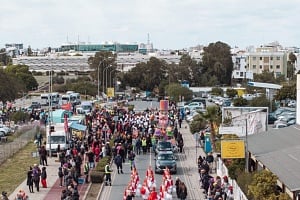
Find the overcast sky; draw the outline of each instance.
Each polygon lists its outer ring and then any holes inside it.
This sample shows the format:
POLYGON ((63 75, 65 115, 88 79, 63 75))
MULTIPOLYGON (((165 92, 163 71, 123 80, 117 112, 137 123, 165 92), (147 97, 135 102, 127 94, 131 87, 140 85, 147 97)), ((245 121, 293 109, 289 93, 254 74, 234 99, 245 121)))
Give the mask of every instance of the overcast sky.
POLYGON ((221 41, 233 46, 245 47, 251 45, 257 46, 270 42, 277 41, 284 46, 300 46, 300 31, 299 27, 300 17, 300 0, 7 0, 0 3, 0 47, 4 47, 4 43, 23 43, 26 47, 30 44, 32 48, 57 47, 66 42, 89 42, 98 44, 107 41, 115 41, 121 43, 147 43, 147 33, 155 48, 162 49, 179 49, 186 48, 200 44, 206 45, 212 42, 221 41))

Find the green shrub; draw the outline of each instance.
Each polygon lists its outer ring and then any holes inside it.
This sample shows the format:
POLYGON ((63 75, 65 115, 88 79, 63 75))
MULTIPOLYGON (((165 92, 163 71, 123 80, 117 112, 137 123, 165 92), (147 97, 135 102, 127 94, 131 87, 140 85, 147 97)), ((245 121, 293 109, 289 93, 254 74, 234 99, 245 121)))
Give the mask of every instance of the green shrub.
POLYGON ((105 157, 101 159, 100 159, 96 166, 94 171, 103 172, 106 170, 104 169, 106 164, 111 161, 111 157, 105 157))
POLYGON ((104 176, 105 176, 104 172, 97 171, 93 170, 92 172, 91 170, 90 177, 90 181, 93 183, 102 183, 104 180, 104 176))

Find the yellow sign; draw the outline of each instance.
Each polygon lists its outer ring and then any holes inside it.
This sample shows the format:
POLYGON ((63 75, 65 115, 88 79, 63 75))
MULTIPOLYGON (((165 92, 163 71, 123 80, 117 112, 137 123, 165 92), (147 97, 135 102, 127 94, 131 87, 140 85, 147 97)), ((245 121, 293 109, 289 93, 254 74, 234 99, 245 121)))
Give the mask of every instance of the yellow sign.
POLYGON ((223 140, 225 141, 221 141, 221 157, 226 159, 229 158, 245 158, 245 145, 243 140, 223 140))
POLYGON ((107 96, 110 97, 114 97, 114 88, 107 88, 107 96))

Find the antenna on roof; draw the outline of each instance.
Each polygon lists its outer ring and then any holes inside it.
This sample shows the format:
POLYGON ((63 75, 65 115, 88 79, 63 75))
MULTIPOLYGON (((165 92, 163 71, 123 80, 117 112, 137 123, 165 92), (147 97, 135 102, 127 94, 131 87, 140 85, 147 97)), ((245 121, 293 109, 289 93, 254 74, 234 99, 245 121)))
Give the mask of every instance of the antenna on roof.
POLYGON ((150 42, 150 36, 148 32, 147 37, 147 43, 149 46, 150 42))

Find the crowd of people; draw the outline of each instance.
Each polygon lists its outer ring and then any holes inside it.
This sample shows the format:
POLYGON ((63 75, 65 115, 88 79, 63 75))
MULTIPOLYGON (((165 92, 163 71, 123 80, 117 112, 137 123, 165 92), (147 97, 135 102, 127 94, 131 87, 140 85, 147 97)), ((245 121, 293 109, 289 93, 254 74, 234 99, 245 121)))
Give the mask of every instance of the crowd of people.
POLYGON ((177 199, 184 200, 187 198, 187 188, 184 182, 177 177, 175 183, 174 182, 170 172, 168 168, 165 169, 162 176, 162 180, 158 189, 157 184, 151 165, 147 168, 146 173, 144 180, 140 183, 140 178, 137 170, 135 167, 132 169, 130 179, 124 192, 123 200, 131 200, 136 197, 140 197, 144 200, 172 200, 176 192, 177 199))
POLYGON ((233 192, 233 188, 229 183, 227 175, 222 178, 219 176, 214 177, 209 174, 212 172, 212 164, 214 160, 212 154, 208 154, 207 157, 202 157, 201 154, 198 158, 198 167, 200 179, 201 187, 204 191, 203 192, 207 197, 208 199, 215 200, 232 200, 234 199, 233 192))

